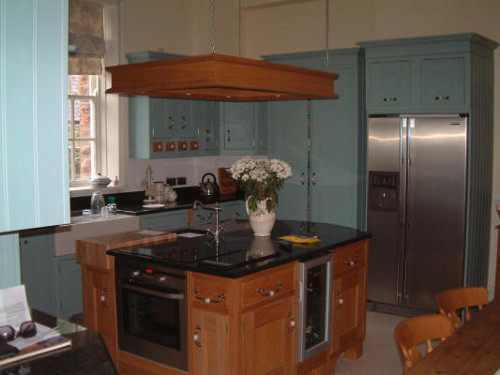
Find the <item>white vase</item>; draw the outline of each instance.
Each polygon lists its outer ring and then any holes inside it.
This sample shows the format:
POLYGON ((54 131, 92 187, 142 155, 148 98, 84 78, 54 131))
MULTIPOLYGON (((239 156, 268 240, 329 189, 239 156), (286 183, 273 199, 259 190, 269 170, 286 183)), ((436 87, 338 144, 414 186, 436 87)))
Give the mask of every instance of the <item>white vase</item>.
POLYGON ((270 212, 267 211, 266 200, 258 201, 257 204, 257 210, 253 211, 249 210, 248 200, 247 198, 246 205, 246 209, 249 219, 250 225, 254 233, 254 236, 269 236, 272 230, 276 219, 276 215, 274 211, 270 212))

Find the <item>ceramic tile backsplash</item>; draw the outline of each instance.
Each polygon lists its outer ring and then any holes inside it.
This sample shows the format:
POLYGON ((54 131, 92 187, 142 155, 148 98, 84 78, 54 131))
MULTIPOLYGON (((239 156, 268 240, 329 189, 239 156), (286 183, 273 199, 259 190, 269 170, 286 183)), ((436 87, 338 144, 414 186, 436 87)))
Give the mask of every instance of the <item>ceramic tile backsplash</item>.
MULTIPOLYGON (((150 165, 153 171, 153 176, 155 180, 160 180, 164 181, 168 177, 186 177, 186 185, 198 185, 204 173, 209 172, 214 173, 217 177, 217 169, 220 167, 229 167, 237 160, 243 157, 242 155, 226 155, 222 156, 216 156, 194 157, 170 159, 147 160, 145 159, 130 159, 127 174, 126 185, 128 189, 140 189, 141 182, 145 177, 146 165, 150 165)), ((249 157, 255 158, 266 157, 253 155, 249 157)))

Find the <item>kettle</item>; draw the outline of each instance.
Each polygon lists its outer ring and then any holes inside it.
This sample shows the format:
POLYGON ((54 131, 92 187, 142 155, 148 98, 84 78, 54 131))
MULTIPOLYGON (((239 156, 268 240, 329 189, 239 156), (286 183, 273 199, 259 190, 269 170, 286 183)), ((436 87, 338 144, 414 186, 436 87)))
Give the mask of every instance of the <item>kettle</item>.
POLYGON ((202 180, 200 184, 202 195, 206 197, 214 197, 218 196, 219 192, 219 188, 217 184, 215 175, 213 173, 207 172, 209 173, 205 173, 202 177, 202 180), (212 177, 213 181, 209 178, 212 177))

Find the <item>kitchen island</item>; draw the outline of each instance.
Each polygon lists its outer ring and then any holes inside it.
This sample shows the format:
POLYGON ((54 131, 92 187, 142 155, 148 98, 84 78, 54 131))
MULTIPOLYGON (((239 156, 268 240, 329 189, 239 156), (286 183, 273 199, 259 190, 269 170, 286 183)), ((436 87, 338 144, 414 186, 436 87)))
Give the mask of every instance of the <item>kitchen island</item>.
POLYGON ((174 231, 175 237, 157 239, 154 233, 129 232, 118 235, 94 237, 77 242, 77 260, 82 266, 85 325, 100 332, 120 373, 180 374, 185 372, 118 348, 117 297, 118 290, 115 275, 115 261, 122 259, 137 265, 139 270, 145 261, 186 272, 186 288, 187 332, 181 340, 187 340, 189 374, 263 374, 270 373, 296 374, 333 373, 337 357, 342 353, 353 360, 361 355, 365 329, 366 303, 366 272, 369 234, 349 228, 326 224, 277 221, 270 238, 254 238, 247 221, 227 221, 221 223, 226 229, 219 244, 207 245, 207 236, 195 236, 198 232, 192 228, 174 231), (327 349, 301 363, 297 364, 297 338, 296 319, 298 311, 298 271, 299 263, 334 252, 333 287, 331 291, 332 313, 331 317, 332 343, 327 349), (320 240, 316 245, 295 246, 279 241, 278 237, 290 234, 317 236, 320 240), (144 237, 144 241, 138 241, 138 236, 144 237))

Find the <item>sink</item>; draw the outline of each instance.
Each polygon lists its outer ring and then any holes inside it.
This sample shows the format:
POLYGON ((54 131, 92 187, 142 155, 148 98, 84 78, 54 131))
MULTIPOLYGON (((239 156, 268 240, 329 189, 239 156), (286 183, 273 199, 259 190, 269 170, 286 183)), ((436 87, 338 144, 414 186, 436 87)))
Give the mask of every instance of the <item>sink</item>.
POLYGON ((71 217, 71 224, 67 225, 62 225, 55 228, 54 241, 54 256, 60 256, 72 254, 76 253, 75 245, 75 241, 83 238, 135 230, 139 230, 139 217, 130 215, 118 214, 116 216, 105 218, 91 218, 88 216, 75 216, 71 217))

